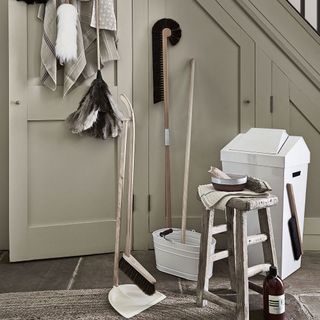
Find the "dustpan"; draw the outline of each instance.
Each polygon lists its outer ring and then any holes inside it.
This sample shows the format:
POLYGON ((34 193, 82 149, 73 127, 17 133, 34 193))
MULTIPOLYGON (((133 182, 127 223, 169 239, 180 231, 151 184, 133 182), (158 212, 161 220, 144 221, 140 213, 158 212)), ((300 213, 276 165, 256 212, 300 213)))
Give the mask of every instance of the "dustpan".
POLYGON ((108 295, 109 302, 112 306, 119 314, 128 319, 142 312, 165 299, 167 297, 161 293, 157 291, 151 296, 144 294, 136 285, 132 284, 122 284, 124 285, 115 286, 111 289, 108 295))
POLYGON ((122 202, 125 178, 127 151, 127 146, 129 123, 132 123, 133 115, 133 110, 129 100, 123 93, 120 98, 126 107, 125 118, 123 122, 122 138, 120 150, 120 162, 118 180, 118 192, 116 218, 116 234, 115 245, 114 266, 113 287, 109 293, 108 298, 111 305, 119 314, 126 318, 130 318, 138 314, 165 299, 166 296, 157 291, 152 295, 146 295, 136 284, 119 284, 119 265, 120 251, 121 217, 122 202))

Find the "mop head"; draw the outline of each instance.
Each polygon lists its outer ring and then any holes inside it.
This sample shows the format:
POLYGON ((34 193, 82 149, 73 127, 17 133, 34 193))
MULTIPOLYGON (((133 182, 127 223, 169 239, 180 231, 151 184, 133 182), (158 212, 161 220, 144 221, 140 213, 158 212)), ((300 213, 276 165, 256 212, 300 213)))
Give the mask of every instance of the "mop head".
POLYGON ((59 60, 61 65, 77 59, 77 25, 78 15, 77 10, 75 6, 71 4, 61 4, 57 10, 57 21, 58 19, 57 28, 57 35, 55 51, 56 52, 56 56, 59 60))
POLYGON ((146 294, 149 295, 153 295, 155 292, 155 285, 156 281, 152 275, 132 256, 128 256, 124 254, 123 255, 119 262, 119 268, 146 294))
POLYGON ((86 134, 101 139, 106 139, 109 137, 117 137, 121 129, 121 123, 118 112, 106 82, 102 78, 101 72, 99 69, 96 77, 86 94, 80 102, 78 109, 69 116, 66 121, 72 133, 77 134, 86 134))

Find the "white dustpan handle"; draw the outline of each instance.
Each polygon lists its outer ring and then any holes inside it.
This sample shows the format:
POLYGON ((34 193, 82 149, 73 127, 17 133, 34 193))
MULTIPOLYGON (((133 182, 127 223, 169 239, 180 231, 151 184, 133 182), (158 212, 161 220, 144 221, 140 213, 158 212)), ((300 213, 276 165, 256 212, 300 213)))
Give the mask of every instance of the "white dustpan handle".
POLYGON ((127 141, 128 133, 128 125, 129 121, 127 120, 123 122, 123 127, 121 137, 122 137, 120 153, 120 160, 118 178, 117 197, 116 220, 115 244, 114 265, 114 271, 113 280, 114 286, 119 286, 119 269, 120 247, 121 223, 121 218, 122 202, 124 187, 125 170, 126 166, 127 141))
POLYGON ((183 190, 182 213, 181 236, 181 242, 185 244, 186 230, 187 212, 188 190, 189 177, 190 155, 191 142, 192 122, 193 103, 194 97, 194 89, 195 67, 195 59, 191 59, 190 64, 191 64, 190 81, 189 101, 188 120, 185 156, 185 162, 184 175, 183 190))
POLYGON ((132 233, 133 225, 132 221, 133 211, 133 190, 134 176, 135 154, 135 117, 132 105, 127 97, 121 93, 120 98, 127 108, 127 113, 129 113, 131 118, 132 123, 131 128, 131 132, 129 149, 128 166, 128 189, 127 212, 127 224, 126 237, 125 254, 130 257, 132 246, 132 233))

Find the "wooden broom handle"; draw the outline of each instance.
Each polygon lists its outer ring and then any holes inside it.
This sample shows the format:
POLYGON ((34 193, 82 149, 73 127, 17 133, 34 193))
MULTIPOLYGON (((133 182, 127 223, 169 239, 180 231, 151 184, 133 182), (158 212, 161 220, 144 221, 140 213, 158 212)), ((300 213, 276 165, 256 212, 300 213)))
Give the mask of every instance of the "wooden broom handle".
POLYGON ((169 79, 168 52, 168 39, 171 35, 171 31, 168 27, 162 30, 163 66, 163 72, 164 102, 164 119, 165 141, 165 220, 167 229, 172 227, 171 202, 171 185, 170 162, 170 142, 169 119, 169 79))
POLYGON ((101 70, 101 66, 100 49, 100 0, 95 0, 95 11, 96 25, 96 29, 97 47, 97 66, 98 70, 101 70))
POLYGON ((128 165, 128 189, 127 212, 127 223, 125 253, 127 256, 131 255, 132 245, 132 236, 133 222, 132 224, 133 216, 133 192, 134 176, 135 154, 135 117, 133 109, 131 104, 128 100, 127 102, 125 102, 127 106, 130 110, 131 116, 131 130, 129 150, 128 165))
POLYGON ((117 287, 119 284, 119 269, 120 247, 121 225, 121 218, 122 202, 124 187, 124 183, 126 163, 127 144, 128 128, 128 122, 127 120, 123 122, 122 139, 120 153, 120 160, 118 178, 117 196, 116 219, 115 245, 114 264, 113 284, 117 287))
POLYGON ((286 188, 287 186, 287 190, 290 208, 291 213, 292 217, 294 217, 296 221, 298 234, 300 245, 302 253, 303 255, 302 242, 302 238, 300 228, 298 215, 296 205, 295 197, 293 187, 293 185, 289 183, 287 183, 286 188))
POLYGON ((181 242, 185 244, 186 238, 186 229, 187 213, 188 191, 189 176, 190 158, 191 141, 192 125, 193 102, 194 100, 194 89, 195 67, 195 60, 191 59, 190 63, 191 65, 190 80, 189 99, 188 122, 187 129, 186 144, 185 157, 184 176, 183 189, 182 212, 181 235, 181 242))

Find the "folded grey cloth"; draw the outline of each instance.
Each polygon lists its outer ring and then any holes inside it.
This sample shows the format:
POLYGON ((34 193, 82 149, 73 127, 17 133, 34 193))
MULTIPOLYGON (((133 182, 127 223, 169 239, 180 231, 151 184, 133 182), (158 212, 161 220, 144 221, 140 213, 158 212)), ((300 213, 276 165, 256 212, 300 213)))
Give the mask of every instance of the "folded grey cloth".
MULTIPOLYGON (((77 7, 79 14, 79 19, 77 25, 77 45, 78 49, 77 60, 64 64, 64 90, 63 94, 66 95, 70 90, 78 85, 82 82, 95 74, 97 70, 96 51, 96 30, 90 26, 92 15, 92 9, 93 1, 89 1, 83 0, 79 1, 73 0, 72 3, 77 7)), ((55 46, 57 30, 56 15, 57 6, 61 2, 58 0, 49 0, 46 5, 42 4, 39 7, 38 18, 43 21, 43 35, 41 49, 41 59, 40 76, 42 84, 54 91, 57 87, 57 73, 58 63, 55 54, 55 46)), ((101 40, 100 46, 101 50, 101 59, 102 65, 111 60, 119 60, 119 55, 116 47, 115 32, 108 30, 100 30, 101 40)))
POLYGON ((248 175, 246 186, 246 188, 254 192, 261 193, 267 192, 272 190, 271 186, 265 181, 261 179, 253 177, 249 177, 248 175))
POLYGON ((229 200, 235 197, 240 198, 266 197, 270 196, 268 192, 259 193, 246 189, 242 191, 231 192, 227 192, 219 191, 215 190, 212 184, 208 184, 206 185, 202 185, 198 186, 198 193, 201 200, 203 204, 207 210, 214 209, 224 210, 229 200))

